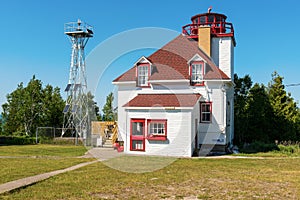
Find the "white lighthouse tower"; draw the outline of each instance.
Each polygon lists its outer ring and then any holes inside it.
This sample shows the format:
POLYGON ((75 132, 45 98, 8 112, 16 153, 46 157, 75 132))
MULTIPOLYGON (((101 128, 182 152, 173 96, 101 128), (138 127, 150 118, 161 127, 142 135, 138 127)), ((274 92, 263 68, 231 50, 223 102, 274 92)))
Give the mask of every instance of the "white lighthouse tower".
POLYGON ((66 104, 63 111, 64 115, 64 125, 62 134, 68 133, 76 137, 76 145, 78 141, 78 137, 83 138, 87 143, 90 133, 90 123, 88 103, 87 94, 87 81, 85 61, 85 56, 84 49, 89 39, 89 38, 93 37, 93 27, 79 20, 76 22, 65 23, 64 32, 69 38, 71 42, 72 46, 72 50, 70 67, 68 84, 65 90, 67 94, 66 104))

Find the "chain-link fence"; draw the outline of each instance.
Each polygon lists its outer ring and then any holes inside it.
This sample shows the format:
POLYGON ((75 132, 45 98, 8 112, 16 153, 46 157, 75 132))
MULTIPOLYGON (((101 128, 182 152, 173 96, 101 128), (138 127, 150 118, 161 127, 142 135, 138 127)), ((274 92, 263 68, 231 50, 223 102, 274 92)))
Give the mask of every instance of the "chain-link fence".
POLYGON ((36 130, 36 143, 47 144, 59 144, 63 145, 68 144, 83 144, 82 139, 83 138, 76 137, 76 135, 75 130, 65 128, 45 127, 38 127, 36 130))

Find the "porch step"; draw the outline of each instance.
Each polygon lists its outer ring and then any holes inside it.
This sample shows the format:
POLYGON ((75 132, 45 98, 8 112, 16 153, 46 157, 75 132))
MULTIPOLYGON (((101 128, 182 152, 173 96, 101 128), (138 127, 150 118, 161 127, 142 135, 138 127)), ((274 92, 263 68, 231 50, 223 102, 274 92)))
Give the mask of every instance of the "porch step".
POLYGON ((200 149, 198 153, 199 156, 203 156, 216 155, 221 155, 226 154, 225 145, 206 144, 205 145, 203 144, 200 149))
POLYGON ((103 145, 102 147, 107 148, 113 148, 112 140, 111 139, 107 139, 103 145))

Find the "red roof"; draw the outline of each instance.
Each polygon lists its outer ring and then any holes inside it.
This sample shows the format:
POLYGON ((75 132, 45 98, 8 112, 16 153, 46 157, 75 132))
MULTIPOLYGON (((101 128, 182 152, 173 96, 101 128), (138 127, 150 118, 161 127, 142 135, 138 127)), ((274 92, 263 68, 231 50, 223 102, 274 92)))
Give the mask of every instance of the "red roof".
MULTIPOLYGON (((152 63, 153 68, 149 80, 168 80, 189 79, 189 75, 188 62, 191 58, 197 54, 203 58, 206 61, 207 65, 205 74, 204 79, 230 79, 226 74, 215 65, 212 61, 198 46, 198 41, 190 40, 183 35, 179 35, 174 39, 148 57, 148 58, 152 63)), ((135 66, 114 80, 113 82, 132 81, 136 81, 136 71, 135 66)))
POLYGON ((124 105, 123 107, 194 107, 201 95, 199 94, 139 94, 134 98, 124 105))

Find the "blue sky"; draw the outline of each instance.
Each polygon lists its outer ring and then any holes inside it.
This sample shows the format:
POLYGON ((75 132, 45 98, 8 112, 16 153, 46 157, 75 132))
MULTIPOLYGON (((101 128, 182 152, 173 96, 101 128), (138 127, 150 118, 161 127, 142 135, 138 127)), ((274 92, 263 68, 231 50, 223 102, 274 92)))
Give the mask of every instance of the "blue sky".
MULTIPOLYGON (((1 1, 0 24, 1 30, 0 66, 1 70, 0 77, 0 102, 1 106, 6 100, 6 95, 16 89, 18 83, 23 82, 27 84, 34 74, 45 84, 50 84, 64 89, 67 83, 70 62, 71 46, 67 37, 64 33, 64 23, 75 21, 79 18, 94 27, 94 38, 90 39, 86 47, 87 60, 96 47, 116 34, 133 29, 147 27, 158 27, 180 32, 182 26, 190 23, 191 16, 206 12, 209 6, 213 7, 213 12, 218 12, 227 15, 227 21, 232 22, 234 26, 237 45, 235 49, 235 71, 239 76, 250 75, 253 81, 266 84, 271 80, 271 73, 276 70, 284 79, 284 84, 300 83, 299 73, 300 65, 300 41, 297 36, 300 31, 300 17, 299 13, 300 7, 300 2, 296 0, 281 1, 277 0, 263 1, 254 0, 250 1, 224 0, 153 0, 149 1, 133 0, 113 0, 109 1, 97 0, 84 1, 34 0, 11 0, 9 1, 1 1)), ((96 91, 96 98, 98 105, 102 106, 108 93, 115 88, 110 82, 119 75, 131 67, 136 60, 143 55, 148 56, 154 49, 142 49, 125 54, 111 63, 96 91)), ((300 101, 300 86, 296 87, 288 87, 287 91, 291 92, 296 101, 300 101)), ((105 53, 98 58, 106 57, 105 53)))

